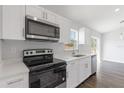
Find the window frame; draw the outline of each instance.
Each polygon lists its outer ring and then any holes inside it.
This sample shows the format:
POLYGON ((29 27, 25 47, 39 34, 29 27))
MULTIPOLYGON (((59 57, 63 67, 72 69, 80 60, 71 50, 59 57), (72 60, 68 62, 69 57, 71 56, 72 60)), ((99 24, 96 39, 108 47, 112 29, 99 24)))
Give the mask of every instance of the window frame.
POLYGON ((69 34, 69 43, 67 44, 71 44, 73 41, 73 39, 75 43, 76 42, 74 46, 67 49, 65 47, 64 50, 72 51, 73 50, 78 50, 79 48, 79 31, 75 29, 71 28, 69 34), (74 37, 76 38, 72 39, 71 35, 71 31, 72 32, 76 33, 74 37), (72 41, 71 42, 71 40, 72 40, 72 41))

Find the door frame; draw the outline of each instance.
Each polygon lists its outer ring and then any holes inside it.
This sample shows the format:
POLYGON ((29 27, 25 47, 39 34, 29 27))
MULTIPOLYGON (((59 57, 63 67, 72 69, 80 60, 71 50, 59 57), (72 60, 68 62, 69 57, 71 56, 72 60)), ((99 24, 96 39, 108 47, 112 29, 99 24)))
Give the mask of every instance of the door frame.
POLYGON ((97 44, 96 47, 97 60, 99 64, 101 61, 101 45, 100 38, 95 36, 91 36, 91 38, 96 39, 97 44))

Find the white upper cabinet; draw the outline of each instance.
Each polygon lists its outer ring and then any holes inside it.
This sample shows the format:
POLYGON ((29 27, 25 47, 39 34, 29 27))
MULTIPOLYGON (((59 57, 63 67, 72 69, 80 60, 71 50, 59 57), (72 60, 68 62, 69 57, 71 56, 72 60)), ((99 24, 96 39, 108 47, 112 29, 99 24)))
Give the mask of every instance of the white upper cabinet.
POLYGON ((58 42, 63 43, 68 43, 69 41, 69 36, 71 27, 71 23, 70 20, 67 19, 63 17, 59 16, 58 21, 59 19, 60 32, 60 41, 58 42))
POLYGON ((70 37, 71 29, 73 29, 77 31, 78 31, 78 25, 74 23, 70 20, 61 16, 57 16, 59 21, 60 31, 60 41, 58 42, 62 43, 66 43, 64 44, 69 43, 70 43, 70 37))
POLYGON ((27 5, 26 8, 26 15, 31 15, 29 16, 37 17, 37 18, 45 20, 49 22, 56 23, 57 24, 56 18, 56 14, 48 10, 43 8, 43 7, 35 5, 27 5))
POLYGON ((41 6, 31 5, 27 5, 26 8, 26 15, 31 15, 29 16, 37 17, 41 19, 44 19, 45 17, 45 15, 44 8, 40 7, 41 6))
POLYGON ((0 40, 2 37, 2 6, 0 6, 0 40))
POLYGON ((45 9, 45 18, 48 22, 52 22, 53 23, 58 24, 57 19, 56 17, 58 16, 54 13, 50 11, 45 9))
POLYGON ((20 40, 24 40, 25 38, 24 34, 25 24, 25 6, 21 6, 17 5, 19 6, 3 6, 2 9, 2 39, 11 39, 20 40))
POLYGON ((79 44, 86 44, 90 45, 90 38, 91 40, 90 36, 91 38, 91 33, 89 29, 84 27, 83 27, 79 29, 79 44))
POLYGON ((79 29, 79 44, 85 44, 86 43, 85 34, 85 30, 86 29, 83 28, 79 29))

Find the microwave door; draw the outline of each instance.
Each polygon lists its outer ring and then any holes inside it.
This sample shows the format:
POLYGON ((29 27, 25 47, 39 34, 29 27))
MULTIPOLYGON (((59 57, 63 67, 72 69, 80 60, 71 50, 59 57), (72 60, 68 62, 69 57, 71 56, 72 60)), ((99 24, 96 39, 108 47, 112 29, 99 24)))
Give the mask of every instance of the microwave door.
POLYGON ((31 20, 28 20, 26 28, 27 27, 26 31, 27 29, 26 34, 27 32, 26 36, 29 38, 33 38, 36 39, 34 38, 39 39, 45 39, 56 40, 60 39, 58 38, 58 34, 56 32, 56 28, 58 32, 58 28, 50 25, 35 21, 31 20))

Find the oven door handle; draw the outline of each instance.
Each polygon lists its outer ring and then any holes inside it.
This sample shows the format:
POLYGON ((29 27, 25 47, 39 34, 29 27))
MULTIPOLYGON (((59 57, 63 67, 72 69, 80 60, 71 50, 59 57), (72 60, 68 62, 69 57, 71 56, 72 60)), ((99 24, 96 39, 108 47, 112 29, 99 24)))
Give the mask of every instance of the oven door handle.
POLYGON ((54 68, 49 69, 49 68, 46 70, 37 70, 31 73, 33 75, 35 75, 43 73, 47 71, 52 71, 53 69, 54 68))
POLYGON ((54 68, 54 73, 58 73, 61 72, 66 71, 66 68, 56 68, 55 70, 54 68))

